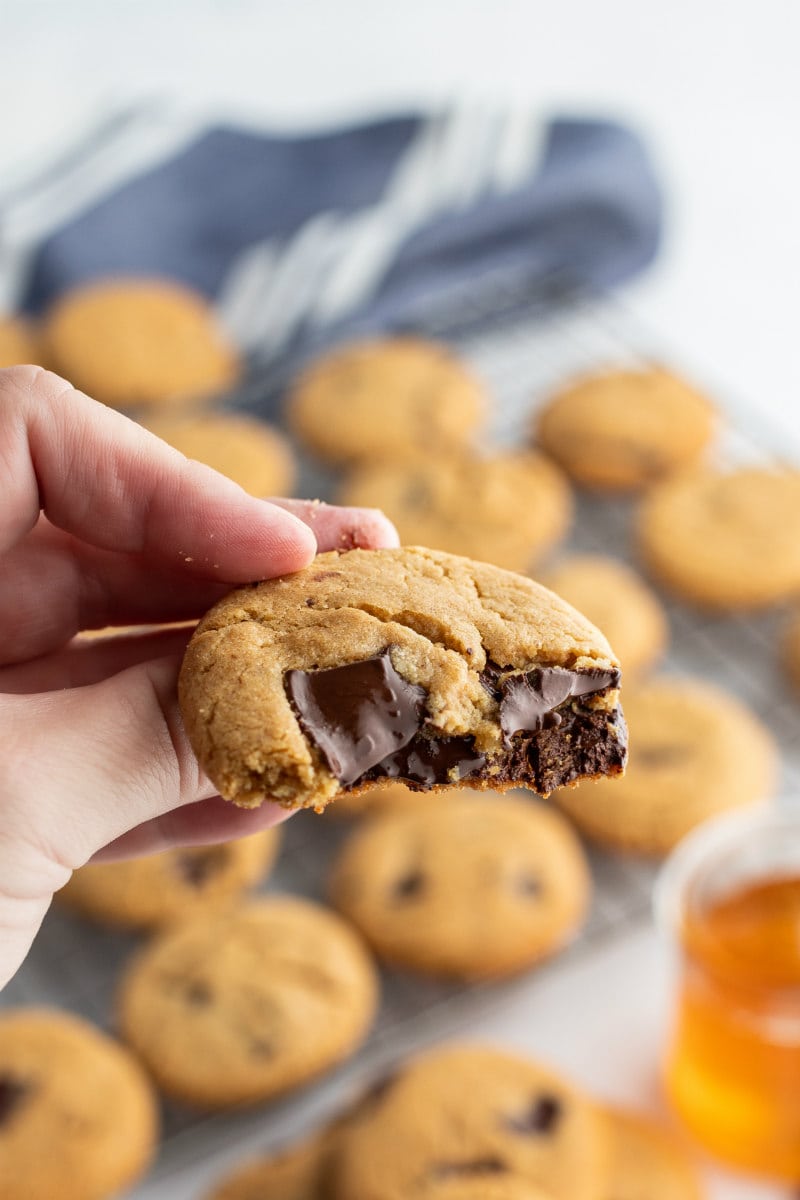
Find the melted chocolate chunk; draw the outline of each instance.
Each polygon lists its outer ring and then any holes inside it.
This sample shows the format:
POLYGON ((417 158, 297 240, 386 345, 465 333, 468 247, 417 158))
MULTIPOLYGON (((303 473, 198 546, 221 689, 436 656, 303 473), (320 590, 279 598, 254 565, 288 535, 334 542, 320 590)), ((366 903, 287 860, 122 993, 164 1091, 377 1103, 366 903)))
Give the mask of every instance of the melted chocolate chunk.
POLYGON ((529 1110, 521 1116, 508 1118, 504 1122, 507 1128, 516 1133, 527 1135, 543 1135, 548 1136, 553 1134, 563 1115, 563 1106, 560 1100, 554 1096, 546 1094, 536 1097, 532 1103, 529 1110))
POLYGON ((30 1090, 31 1085, 9 1075, 1 1075, 0 1080, 0 1126, 9 1119, 30 1090))
POLYGON ((442 1179, 457 1176, 473 1176, 502 1174, 508 1172, 508 1165, 501 1159, 495 1156, 486 1156, 488 1157, 458 1162, 444 1162, 432 1164, 428 1173, 435 1179, 442 1179))
POLYGON ((321 753, 331 771, 345 788, 350 786, 372 768, 408 744, 420 728, 425 694, 422 688, 407 682, 394 670, 388 650, 377 657, 339 667, 311 672, 293 670, 286 672, 285 685, 289 698, 305 733, 321 753))
POLYGON ((475 776, 486 763, 485 755, 475 750, 473 737, 432 738, 419 733, 408 744, 393 754, 388 756, 367 772, 364 777, 369 779, 394 778, 424 787, 436 784, 444 784, 475 776))
POLYGON ((409 899, 416 896, 424 889, 425 883, 425 875, 419 870, 415 870, 410 872, 395 883, 393 891, 393 895, 395 899, 409 899))
POLYGON ((573 671, 558 667, 542 667, 528 672, 499 676, 494 685, 500 696, 500 724, 507 740, 519 733, 536 732, 546 727, 561 724, 562 716, 557 710, 571 697, 582 697, 619 685, 620 671, 594 668, 581 671, 573 671))
POLYGON ((201 851, 196 851, 179 855, 177 859, 177 866, 184 879, 192 886, 199 888, 213 875, 219 872, 224 866, 229 856, 229 852, 225 846, 214 846, 201 851))

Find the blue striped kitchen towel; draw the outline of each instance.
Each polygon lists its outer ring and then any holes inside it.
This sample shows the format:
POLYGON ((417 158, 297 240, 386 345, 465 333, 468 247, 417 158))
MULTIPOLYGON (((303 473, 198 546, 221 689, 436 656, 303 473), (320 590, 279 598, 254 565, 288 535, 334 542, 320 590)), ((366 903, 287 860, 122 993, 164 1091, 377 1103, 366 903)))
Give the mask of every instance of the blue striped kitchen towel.
POLYGON ((422 297, 471 293, 486 280, 511 284, 554 276, 606 288, 647 265, 658 248, 662 209, 659 186, 646 148, 632 130, 612 121, 558 118, 544 121, 530 114, 469 105, 427 115, 404 115, 304 136, 281 136, 243 128, 205 127, 195 120, 147 107, 114 116, 37 180, 0 195, 0 293, 7 302, 37 313, 64 289, 95 276, 162 273, 188 283, 211 297, 239 343, 254 354, 272 357, 330 330, 401 327, 422 297))

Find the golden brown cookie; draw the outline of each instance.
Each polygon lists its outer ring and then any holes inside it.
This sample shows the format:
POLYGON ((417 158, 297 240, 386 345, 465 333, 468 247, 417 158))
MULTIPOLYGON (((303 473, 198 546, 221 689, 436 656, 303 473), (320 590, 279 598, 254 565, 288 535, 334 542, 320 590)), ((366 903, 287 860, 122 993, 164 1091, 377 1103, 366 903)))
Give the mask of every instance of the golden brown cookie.
POLYGON ((343 345, 316 361, 297 380, 287 401, 287 418, 294 435, 315 454, 335 464, 376 459, 407 460, 421 454, 449 454, 470 446, 485 413, 486 397, 480 382, 446 346, 409 336, 343 345))
POLYGON ((8 1009, 0 1013, 0 1194, 4 1200, 101 1200, 131 1186, 147 1168, 155 1150, 158 1134, 158 1116, 155 1095, 142 1069, 129 1052, 83 1020, 65 1013, 46 1009, 8 1009))
POLYGON ((664 609, 654 593, 634 571, 621 561, 597 555, 575 555, 560 562, 554 567, 537 575, 539 580, 580 611, 602 631, 620 659, 628 683, 633 676, 641 675, 655 664, 663 655, 669 638, 669 627, 664 609))
POLYGON ((653 855, 666 853, 697 824, 723 811, 766 798, 773 793, 777 782, 778 752, 772 736, 751 711, 725 691, 699 680, 664 676, 638 688, 626 689, 626 715, 630 732, 630 759, 625 778, 556 792, 557 802, 587 834, 606 844, 653 855))
POLYGON ((651 1120, 630 1112, 613 1109, 605 1112, 609 1125, 612 1153, 611 1181, 604 1194, 604 1200, 702 1200, 704 1193, 695 1165, 679 1139, 651 1120))
POLYGON ((119 994, 119 1022, 123 1035, 167 1094, 199 1108, 217 1109, 269 1099, 297 1087, 329 1069, 355 1051, 367 1033, 376 1010, 378 987, 374 966, 358 936, 338 916, 320 906, 295 898, 273 896, 173 926, 142 950, 125 973, 119 994))
POLYGON ((379 507, 394 521, 403 544, 428 546, 495 564, 510 570, 526 571, 567 534, 572 514, 572 496, 562 471, 542 455, 530 452, 505 452, 482 458, 429 458, 409 464, 393 462, 369 462, 356 469, 345 482, 340 493, 341 504, 379 507))
POLYGON ((710 402, 687 383, 664 369, 653 368, 638 370, 617 370, 581 378, 557 394, 535 416, 536 441, 581 485, 613 491, 636 490, 699 461, 715 434, 716 414, 710 402))
POLYGON ((800 471, 777 468, 746 467, 724 473, 709 471, 692 473, 657 486, 645 499, 639 516, 639 543, 644 562, 658 580, 688 602, 713 609, 746 610, 780 602, 800 592, 800 471))
POLYGON ((258 497, 290 495, 297 475, 294 458, 288 442, 278 430, 254 418, 227 412, 184 415, 168 413, 149 416, 145 423, 147 428, 189 458, 204 463, 232 479, 247 491, 258 497))
POLYGON ((571 940, 585 918, 591 891, 589 870, 582 848, 566 821, 555 811, 520 797, 464 791, 438 798, 428 809, 418 807, 377 816, 352 833, 335 862, 330 885, 332 902, 360 930, 380 958, 392 964, 425 973, 467 979, 491 978, 515 973, 540 961, 571 940))
POLYGON ((413 807, 425 807, 438 802, 429 792, 413 790, 401 782, 383 782, 357 794, 339 793, 325 811, 330 817, 356 818, 369 817, 395 811, 406 811, 413 807))
POLYGON ((65 906, 98 922, 122 928, 152 930, 211 911, 232 902, 266 876, 277 852, 280 831, 273 828, 238 840, 216 845, 188 847, 133 859, 87 865, 74 872, 72 878, 57 895, 65 906))
POLYGON ((115 408, 148 408, 189 402, 232 386, 239 372, 237 353, 218 327, 209 303, 198 293, 176 282, 158 278, 101 279, 66 292, 48 312, 44 328, 46 351, 54 369, 91 396, 115 408))
POLYGON ((179 693, 186 730, 202 767, 225 798, 249 807, 269 797, 289 807, 322 807, 342 790, 357 792, 389 777, 429 789, 463 782, 496 790, 521 785, 544 794, 578 777, 620 773, 625 761, 625 731, 619 707, 617 661, 600 633, 560 599, 527 578, 487 565, 419 548, 324 553, 297 574, 234 591, 206 615, 191 639, 180 674, 179 693))
POLYGON ((358 1112, 343 1130, 332 1165, 330 1184, 331 1200, 434 1200, 451 1199, 456 1184, 502 1183, 507 1175, 538 1187, 553 1200, 599 1200, 608 1172, 609 1141, 606 1123, 594 1105, 546 1067, 484 1046, 464 1044, 442 1047, 405 1064, 358 1112))
POLYGON ((8 367, 20 364, 40 364, 43 358, 39 339, 31 323, 20 317, 0 317, 0 368, 8 367))

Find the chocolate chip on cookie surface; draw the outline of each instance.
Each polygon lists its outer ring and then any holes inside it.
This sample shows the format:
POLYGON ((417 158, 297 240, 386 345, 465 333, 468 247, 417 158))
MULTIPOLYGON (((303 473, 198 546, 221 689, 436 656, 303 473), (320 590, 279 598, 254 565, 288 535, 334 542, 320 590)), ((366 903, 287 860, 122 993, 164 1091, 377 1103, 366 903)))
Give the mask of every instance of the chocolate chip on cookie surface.
POLYGON ((626 733, 619 703, 619 664, 602 635, 569 605, 531 580, 486 564, 419 548, 324 553, 302 572, 235 591, 205 615, 188 646, 180 676, 179 695, 187 732, 201 765, 224 798, 248 807, 270 797, 289 807, 322 807, 341 790, 356 792, 388 778, 426 789, 461 783, 497 790, 522 785, 544 794, 581 777, 621 773, 626 757, 626 733))

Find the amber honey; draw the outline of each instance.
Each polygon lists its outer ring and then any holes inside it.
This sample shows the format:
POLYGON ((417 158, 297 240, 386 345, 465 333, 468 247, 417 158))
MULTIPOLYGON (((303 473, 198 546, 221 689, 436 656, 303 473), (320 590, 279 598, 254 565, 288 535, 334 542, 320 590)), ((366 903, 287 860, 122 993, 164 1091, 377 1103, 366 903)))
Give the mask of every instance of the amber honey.
POLYGON ((773 1179, 800 1182, 800 866, 792 867, 792 848, 800 850, 800 819, 786 839, 785 817, 780 819, 784 840, 777 837, 771 854, 746 836, 738 850, 730 845, 687 880, 677 925, 681 948, 675 1021, 666 1064, 666 1082, 671 1101, 692 1133, 710 1152, 728 1164, 773 1179))

